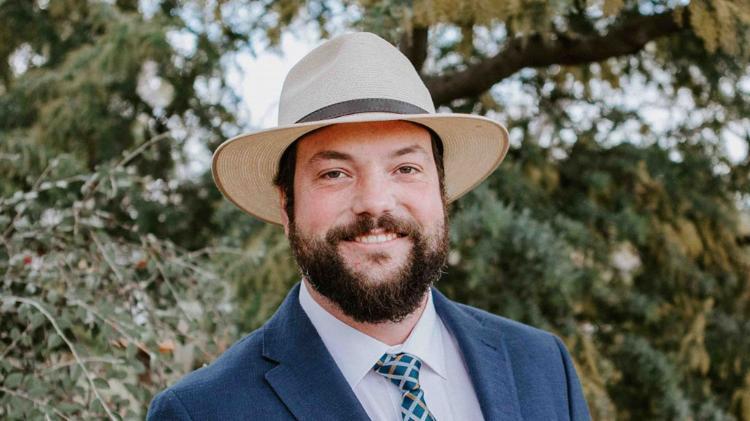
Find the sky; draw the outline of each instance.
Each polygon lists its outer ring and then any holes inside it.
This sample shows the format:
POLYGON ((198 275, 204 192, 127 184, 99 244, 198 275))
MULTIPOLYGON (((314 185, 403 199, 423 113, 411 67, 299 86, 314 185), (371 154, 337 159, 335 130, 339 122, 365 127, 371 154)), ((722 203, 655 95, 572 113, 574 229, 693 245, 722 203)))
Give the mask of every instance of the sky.
POLYGON ((240 53, 236 58, 236 63, 241 67, 231 71, 227 76, 229 83, 242 98, 243 114, 239 116, 248 127, 260 129, 269 128, 275 126, 277 122, 278 101, 285 76, 297 61, 320 43, 310 38, 306 39, 298 37, 289 33, 283 33, 281 40, 281 50, 284 54, 268 51, 261 52, 254 58, 248 53, 240 53))
MULTIPOLYGON (((249 132, 277 126, 278 104, 285 76, 297 61, 320 43, 311 36, 306 38, 288 33, 283 33, 281 40, 281 53, 273 51, 261 51, 255 57, 245 50, 233 57, 232 64, 227 66, 226 81, 241 99, 237 118, 243 128, 249 132)), ((210 165, 210 153, 199 138, 189 138, 185 146, 189 161, 184 168, 178 169, 178 177, 193 177, 201 175, 210 165)))

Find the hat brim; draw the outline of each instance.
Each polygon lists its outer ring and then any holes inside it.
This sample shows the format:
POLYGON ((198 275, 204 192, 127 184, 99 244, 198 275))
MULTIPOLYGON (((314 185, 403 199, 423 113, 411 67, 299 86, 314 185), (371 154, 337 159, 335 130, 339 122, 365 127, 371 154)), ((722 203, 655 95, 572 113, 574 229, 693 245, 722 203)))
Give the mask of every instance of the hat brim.
POLYGON ((509 146, 508 133, 505 127, 499 123, 484 117, 465 114, 420 114, 360 113, 332 119, 282 126, 253 133, 240 135, 225 141, 214 152, 212 162, 212 175, 218 188, 226 198, 247 213, 267 222, 282 224, 279 195, 273 180, 277 172, 280 159, 285 149, 304 134, 325 126, 350 123, 400 120, 413 122, 429 127, 439 136, 443 144, 443 156, 447 201, 452 202, 477 186, 493 172, 505 157, 509 146))

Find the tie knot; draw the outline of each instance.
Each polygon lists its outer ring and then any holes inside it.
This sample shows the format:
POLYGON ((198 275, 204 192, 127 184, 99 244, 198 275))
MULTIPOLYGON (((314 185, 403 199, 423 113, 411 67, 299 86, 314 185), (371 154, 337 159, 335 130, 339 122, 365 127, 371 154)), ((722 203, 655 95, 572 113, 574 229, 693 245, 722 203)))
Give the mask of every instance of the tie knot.
POLYGON ((404 391, 414 391, 419 389, 419 371, 421 367, 421 361, 415 356, 407 353, 391 354, 386 353, 379 359, 373 367, 374 370, 385 377, 404 391))

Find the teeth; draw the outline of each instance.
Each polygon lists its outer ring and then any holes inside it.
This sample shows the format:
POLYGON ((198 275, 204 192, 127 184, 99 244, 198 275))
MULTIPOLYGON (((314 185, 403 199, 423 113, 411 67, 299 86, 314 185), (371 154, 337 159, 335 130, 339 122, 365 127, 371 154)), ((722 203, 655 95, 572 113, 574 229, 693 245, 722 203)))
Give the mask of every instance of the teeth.
POLYGON ((366 243, 379 243, 393 240, 393 239, 397 238, 397 235, 393 233, 384 233, 386 234, 367 235, 355 237, 355 242, 366 243))

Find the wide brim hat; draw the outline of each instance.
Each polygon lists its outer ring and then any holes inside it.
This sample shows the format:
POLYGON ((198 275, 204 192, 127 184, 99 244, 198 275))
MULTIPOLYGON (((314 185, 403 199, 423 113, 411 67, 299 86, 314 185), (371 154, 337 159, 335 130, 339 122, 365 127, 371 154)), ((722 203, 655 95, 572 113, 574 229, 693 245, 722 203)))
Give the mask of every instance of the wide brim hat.
POLYGON ((309 132, 329 125, 402 120, 426 126, 438 135, 442 143, 447 201, 452 202, 478 185, 494 171, 506 155, 508 148, 508 132, 502 124, 484 117, 466 114, 436 113, 429 92, 409 60, 398 49, 372 33, 354 33, 333 38, 310 52, 291 69, 284 82, 279 105, 279 127, 236 136, 222 143, 213 154, 212 172, 215 183, 225 197, 245 212, 268 222, 281 224, 281 210, 278 190, 273 181, 278 171, 280 158, 288 146, 309 132))

